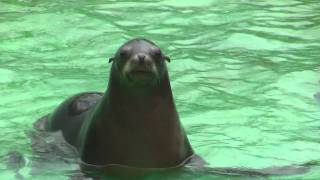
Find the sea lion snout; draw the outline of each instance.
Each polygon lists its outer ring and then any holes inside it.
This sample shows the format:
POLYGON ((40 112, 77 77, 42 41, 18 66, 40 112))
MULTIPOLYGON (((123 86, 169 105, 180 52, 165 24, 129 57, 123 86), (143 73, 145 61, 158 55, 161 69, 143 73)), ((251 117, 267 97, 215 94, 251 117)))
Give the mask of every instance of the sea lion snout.
POLYGON ((144 62, 144 60, 146 56, 143 54, 138 54, 137 57, 140 64, 143 64, 144 62))
POLYGON ((129 76, 130 79, 145 80, 152 80, 153 78, 158 76, 158 71, 157 66, 154 59, 149 55, 145 53, 138 53, 134 55, 126 62, 126 63, 123 69, 123 74, 127 76, 129 76))
POLYGON ((138 54, 134 55, 135 56, 128 61, 133 61, 130 63, 134 64, 137 68, 147 66, 151 66, 154 62, 152 61, 154 61, 148 54, 144 53, 136 53, 138 54))
POLYGON ((141 73, 152 73, 155 75, 157 75, 157 70, 155 62, 155 60, 146 53, 138 53, 134 55, 127 63, 129 63, 129 66, 127 70, 130 73, 140 72, 141 73))

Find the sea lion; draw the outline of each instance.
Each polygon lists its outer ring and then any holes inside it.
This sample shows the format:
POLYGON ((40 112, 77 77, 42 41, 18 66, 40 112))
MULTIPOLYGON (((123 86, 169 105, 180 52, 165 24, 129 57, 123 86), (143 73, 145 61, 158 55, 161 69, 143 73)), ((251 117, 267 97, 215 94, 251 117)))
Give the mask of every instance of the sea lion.
MULTIPOLYGON (((235 168, 217 168, 205 167, 205 161, 194 153, 184 130, 180 122, 172 94, 166 62, 170 62, 170 58, 164 54, 156 44, 146 39, 137 38, 123 44, 109 61, 112 65, 110 73, 108 87, 105 93, 93 92, 86 92, 75 95, 61 103, 54 112, 46 116, 35 123, 35 128, 40 131, 53 132, 62 132, 63 139, 79 152, 80 160, 80 166, 83 171, 96 171, 120 175, 153 171, 157 171, 174 169, 188 165, 196 167, 200 171, 216 174, 254 176, 283 175, 304 173, 308 171, 311 165, 307 164, 259 169, 235 168)), ((40 141, 33 135, 34 142, 40 141)))
POLYGON ((166 63, 170 61, 169 57, 165 55, 157 45, 149 40, 138 38, 127 42, 119 48, 113 57, 108 60, 112 64, 108 87, 105 93, 89 92, 78 94, 64 101, 52 114, 45 118, 44 129, 48 131, 56 131, 61 130, 66 141, 77 149, 80 153, 82 163, 85 167, 117 165, 135 168, 148 168, 152 169, 171 168, 183 165, 190 160, 194 153, 184 130, 181 125, 172 94, 166 63))

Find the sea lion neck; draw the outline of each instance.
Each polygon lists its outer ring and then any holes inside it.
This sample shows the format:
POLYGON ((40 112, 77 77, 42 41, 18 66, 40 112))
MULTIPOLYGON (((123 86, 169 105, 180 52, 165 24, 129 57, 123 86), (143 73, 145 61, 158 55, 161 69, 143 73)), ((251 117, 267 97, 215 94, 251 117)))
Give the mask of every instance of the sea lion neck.
POLYGON ((113 105, 107 107, 115 107, 113 108, 120 107, 123 111, 124 106, 139 108, 139 107, 148 109, 158 105, 165 104, 169 105, 174 107, 174 104, 169 79, 167 71, 160 80, 155 84, 149 85, 145 87, 135 87, 124 85, 118 77, 113 74, 111 74, 108 87, 106 94, 107 102, 113 105))

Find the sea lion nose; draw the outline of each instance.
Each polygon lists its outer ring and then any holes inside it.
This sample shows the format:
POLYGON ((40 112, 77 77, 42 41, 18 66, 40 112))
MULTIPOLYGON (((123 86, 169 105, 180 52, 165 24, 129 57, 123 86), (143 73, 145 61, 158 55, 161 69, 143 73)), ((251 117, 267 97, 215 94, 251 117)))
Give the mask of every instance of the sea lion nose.
POLYGON ((143 64, 146 56, 142 54, 139 54, 137 55, 139 63, 142 64, 143 64))

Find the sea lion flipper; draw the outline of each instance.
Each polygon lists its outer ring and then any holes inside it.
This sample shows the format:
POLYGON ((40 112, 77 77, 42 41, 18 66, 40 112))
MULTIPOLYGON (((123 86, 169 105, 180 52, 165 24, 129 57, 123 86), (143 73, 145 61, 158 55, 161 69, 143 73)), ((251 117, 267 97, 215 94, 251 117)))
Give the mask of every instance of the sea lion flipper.
POLYGON ((47 130, 47 125, 50 114, 49 114, 47 115, 46 115, 36 121, 33 125, 34 129, 39 130, 37 131, 42 131, 47 130))
POLYGON ((196 154, 194 154, 186 163, 187 166, 198 167, 205 167, 203 166, 208 165, 208 163, 200 156, 196 154))
POLYGON ((82 94, 75 98, 72 102, 69 107, 70 114, 73 115, 77 115, 82 113, 88 110, 89 109, 98 102, 101 98, 103 94, 104 93, 85 93, 87 94, 82 94))

